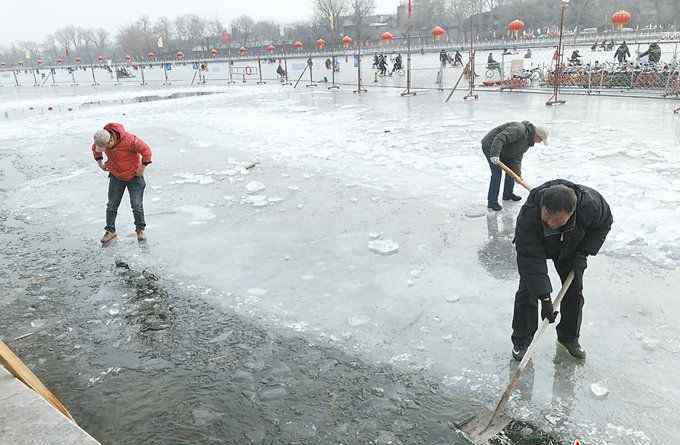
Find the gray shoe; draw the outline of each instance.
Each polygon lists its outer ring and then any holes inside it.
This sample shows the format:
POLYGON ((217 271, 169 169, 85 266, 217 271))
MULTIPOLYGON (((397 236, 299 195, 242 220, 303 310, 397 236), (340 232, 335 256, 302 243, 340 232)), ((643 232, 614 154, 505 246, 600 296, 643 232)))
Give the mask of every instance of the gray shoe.
POLYGON ((523 358, 527 351, 527 349, 525 348, 517 348, 513 347, 512 355, 515 360, 518 361, 522 361, 523 358))
POLYGON ((574 357, 581 360, 585 360, 586 356, 586 352, 581 346, 577 340, 567 341, 562 341, 558 340, 558 343, 561 345, 574 357))

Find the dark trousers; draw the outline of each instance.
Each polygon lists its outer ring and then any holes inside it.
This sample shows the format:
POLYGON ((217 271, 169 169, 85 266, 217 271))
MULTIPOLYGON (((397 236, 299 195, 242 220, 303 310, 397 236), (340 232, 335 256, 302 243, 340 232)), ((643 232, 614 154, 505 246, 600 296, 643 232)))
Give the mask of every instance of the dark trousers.
MULTIPOLYGON (((512 341, 515 348, 525 348, 529 346, 538 327, 539 314, 538 301, 538 296, 529 294, 526 284, 520 279, 520 285, 515 297, 513 321, 512 326, 513 330, 512 341)), ((558 340, 562 342, 570 342, 579 338, 582 319, 582 309, 584 304, 583 289, 583 277, 576 275, 560 306, 560 321, 557 327, 558 340)), ((563 283, 571 271, 571 262, 559 263, 554 264, 563 283)))
MULTIPOLYGON (((488 205, 498 204, 498 197, 503 171, 499 166, 492 163, 487 159, 491 172, 491 176, 488 193, 487 200, 488 205)), ((503 197, 510 197, 514 192, 514 188, 515 182, 513 178, 506 173, 504 186, 503 197)), ((521 176, 521 162, 503 161, 512 171, 521 176)))
POLYGON ((115 232, 115 221, 117 216, 117 212, 126 188, 128 189, 135 225, 137 230, 141 230, 146 227, 143 207, 143 198, 145 186, 145 181, 143 177, 135 176, 132 180, 125 182, 109 174, 108 202, 106 212, 106 231, 115 232))

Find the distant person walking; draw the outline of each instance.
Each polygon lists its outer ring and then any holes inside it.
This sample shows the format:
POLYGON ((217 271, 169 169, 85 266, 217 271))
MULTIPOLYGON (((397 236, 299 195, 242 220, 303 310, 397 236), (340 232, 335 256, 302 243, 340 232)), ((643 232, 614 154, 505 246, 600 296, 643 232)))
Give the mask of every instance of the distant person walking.
POLYGON ((108 201, 106 211, 106 222, 105 233, 101 241, 105 247, 117 238, 115 223, 118 209, 126 188, 129 193, 138 242, 144 242, 146 226, 143 207, 143 199, 145 186, 144 173, 146 168, 152 161, 152 152, 148 145, 134 134, 127 132, 121 124, 115 123, 109 123, 102 129, 96 132, 94 136, 94 142, 91 147, 93 155, 101 170, 109 173, 108 201), (104 153, 107 157, 104 162, 104 153))

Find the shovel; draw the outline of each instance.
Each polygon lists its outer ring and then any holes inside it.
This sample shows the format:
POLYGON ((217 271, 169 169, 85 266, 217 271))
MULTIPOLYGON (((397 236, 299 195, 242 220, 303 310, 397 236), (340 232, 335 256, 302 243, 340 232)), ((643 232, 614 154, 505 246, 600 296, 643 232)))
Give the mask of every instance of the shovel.
POLYGON ((4 342, 0 341, 0 366, 4 366, 12 375, 41 396, 57 410, 70 420, 76 423, 67 408, 59 401, 31 371, 10 349, 4 342))
POLYGON ((506 165, 502 162, 499 161, 497 165, 506 172, 506 174, 511 176, 516 182, 520 184, 530 192, 531 191, 531 187, 518 175, 506 165))
MULTIPOLYGON (((461 430, 466 439, 477 445, 487 445, 488 441, 502 431, 513 419, 502 413, 507 402, 512 392, 519 382, 519 378, 531 360, 535 352, 537 345, 549 324, 549 320, 544 319, 541 324, 517 369, 513 374, 508 385, 497 404, 493 412, 489 411, 485 411, 465 424, 461 430)), ((552 307, 559 307, 574 278, 574 273, 572 270, 569 274, 555 300, 552 307)))

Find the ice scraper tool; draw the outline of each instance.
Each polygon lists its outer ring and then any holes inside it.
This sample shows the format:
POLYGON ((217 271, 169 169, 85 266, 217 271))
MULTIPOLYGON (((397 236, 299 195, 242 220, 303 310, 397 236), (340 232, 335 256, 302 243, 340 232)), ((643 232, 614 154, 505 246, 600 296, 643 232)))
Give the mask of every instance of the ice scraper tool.
MULTIPOLYGON (((502 395, 493 412, 485 411, 465 424, 461 430, 466 439, 477 445, 487 445, 489 440, 502 431, 512 420, 511 418, 502 413, 507 402, 512 392, 518 384, 520 376, 534 355, 537 345, 549 324, 548 320, 544 319, 541 324, 517 369, 513 374, 508 385, 502 395)), ((564 283, 553 304, 554 307, 559 307, 574 278, 574 272, 571 271, 564 283)))

